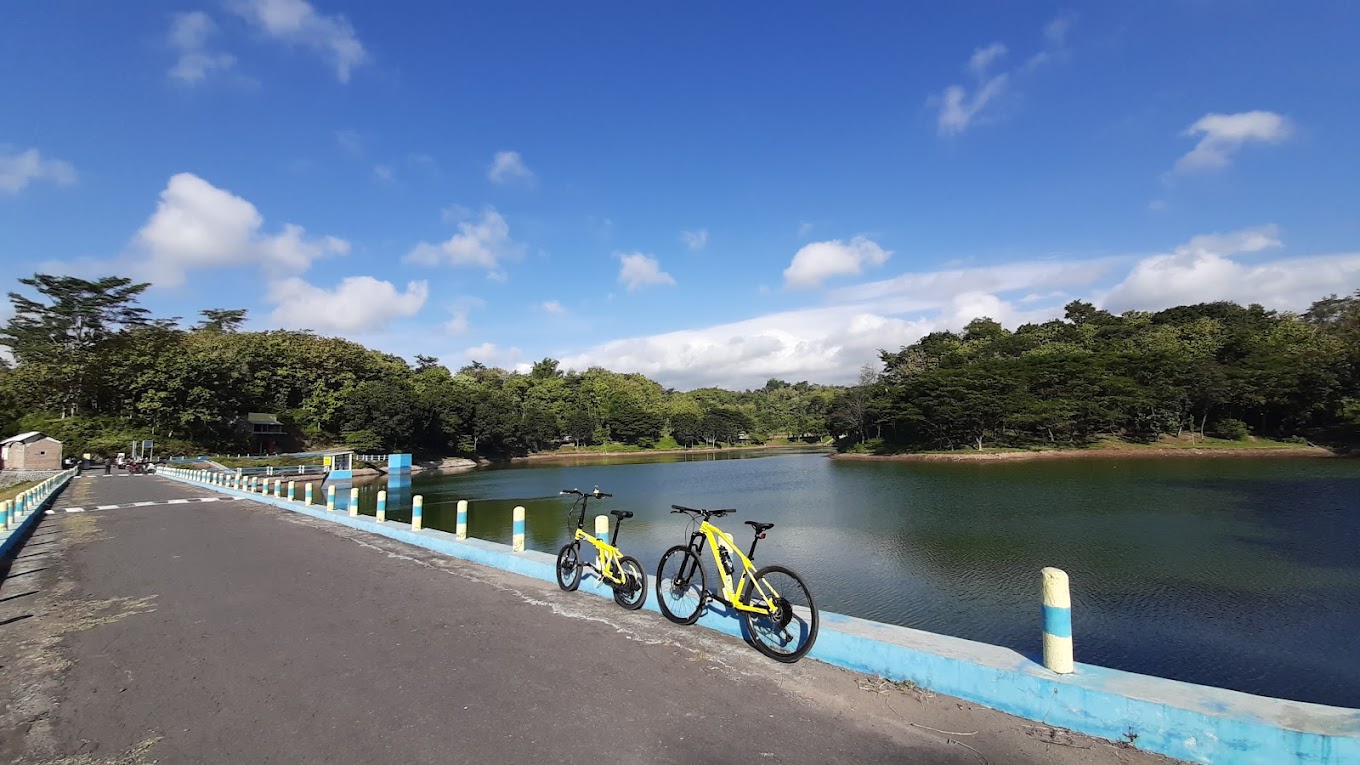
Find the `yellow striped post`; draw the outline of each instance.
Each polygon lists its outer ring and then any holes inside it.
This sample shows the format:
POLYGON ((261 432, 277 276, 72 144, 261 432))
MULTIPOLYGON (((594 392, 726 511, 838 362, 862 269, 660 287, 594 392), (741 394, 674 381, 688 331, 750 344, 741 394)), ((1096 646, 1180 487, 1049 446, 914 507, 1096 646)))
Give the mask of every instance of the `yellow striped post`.
POLYGON ((459 500, 457 503, 456 528, 456 538, 460 540, 467 540, 468 500, 459 500))
POLYGON ((305 484, 304 493, 305 504, 309 506, 313 504, 313 484, 309 482, 305 484))
POLYGON ((295 481, 290 480, 287 485, 287 499, 290 501, 295 501, 295 481))
POLYGON ((416 495, 413 497, 412 520, 412 529, 419 532, 423 527, 423 495, 416 495))
POLYGON ((280 498, 284 497, 283 488, 283 481, 280 479, 275 479, 274 484, 274 496, 280 498))
POLYGON ((1071 606, 1069 578, 1066 572, 1052 567, 1045 567, 1042 571, 1043 615, 1043 655, 1045 667, 1056 673, 1067 674, 1074 672, 1073 646, 1071 622, 1071 606))
POLYGON ((378 523, 382 523, 386 521, 386 508, 387 492, 384 490, 380 490, 377 495, 375 516, 378 523))
POLYGON ((524 552, 525 548, 525 508, 522 506, 516 506, 513 511, 513 543, 512 548, 514 552, 524 552))
POLYGON ((594 533, 595 538, 607 544, 609 543, 609 521, 607 515, 596 515, 594 521, 595 530, 594 533))
POLYGON ((0 505, 0 530, 7 530, 10 524, 10 519, 12 511, 12 501, 8 500, 4 500, 0 505))
POLYGON ((328 512, 335 512, 335 485, 327 486, 327 504, 326 508, 328 512))
POLYGON ((357 487, 350 488, 348 514, 352 517, 357 517, 359 514, 359 488, 357 487))

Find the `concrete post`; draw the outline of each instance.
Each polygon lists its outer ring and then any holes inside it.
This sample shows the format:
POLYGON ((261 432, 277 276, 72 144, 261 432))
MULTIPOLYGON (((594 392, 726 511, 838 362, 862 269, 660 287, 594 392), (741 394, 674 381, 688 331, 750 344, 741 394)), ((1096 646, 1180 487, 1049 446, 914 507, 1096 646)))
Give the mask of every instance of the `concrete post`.
POLYGON ((607 544, 609 543, 609 523, 608 516, 604 515, 596 515, 594 521, 595 529, 594 534, 595 538, 607 544))
POLYGON ((513 552, 524 552, 525 548, 525 508, 522 506, 516 506, 513 511, 513 552))
POLYGON ((380 490, 377 495, 375 518, 380 523, 386 522, 386 504, 387 494, 385 490, 380 490))
POLYGON ((8 530, 10 523, 10 518, 12 511, 12 503, 9 499, 0 503, 0 531, 8 530))
POLYGON ((412 529, 419 532, 423 527, 423 496, 419 495, 413 496, 412 521, 412 529))
POLYGON ((281 479, 275 479, 274 484, 274 496, 278 498, 283 497, 283 483, 281 479))
POLYGON ((1067 674, 1074 672, 1073 648, 1071 622, 1071 604, 1068 574, 1054 567, 1045 567, 1042 571, 1043 615, 1043 651, 1045 667, 1056 673, 1067 674))
POLYGON ((295 481, 290 480, 287 485, 287 498, 290 502, 295 500, 295 481))
POLYGON ((456 538, 460 540, 467 539, 468 500, 459 500, 457 503, 456 528, 456 538))
POLYGON ((309 482, 305 485, 304 494, 305 504, 309 506, 313 504, 313 484, 309 482))
POLYGON ((327 504, 326 508, 328 512, 335 512, 335 485, 327 486, 327 504))
POLYGON ((359 514, 359 487, 350 488, 348 513, 350 517, 357 517, 359 514))

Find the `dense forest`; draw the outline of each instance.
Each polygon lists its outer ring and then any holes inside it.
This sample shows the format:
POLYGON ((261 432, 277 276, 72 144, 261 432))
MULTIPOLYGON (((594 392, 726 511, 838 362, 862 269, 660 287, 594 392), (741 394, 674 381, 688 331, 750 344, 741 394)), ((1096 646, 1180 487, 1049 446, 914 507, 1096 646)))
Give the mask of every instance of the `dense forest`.
POLYGON ((153 317, 138 301, 147 286, 118 276, 93 280, 39 274, 19 281, 27 291, 8 294, 14 312, 0 334, 13 360, 0 362, 0 430, 42 430, 65 442, 67 453, 123 451, 132 439, 154 438, 164 454, 258 449, 243 422, 247 412, 273 413, 287 426, 287 446, 345 445, 360 451, 411 450, 423 455, 507 456, 581 446, 644 449, 834 439, 844 448, 874 451, 1083 444, 1110 436, 1143 441, 1186 431, 1239 439, 1249 433, 1289 439, 1360 426, 1360 294, 1322 299, 1300 316, 1219 302, 1115 316, 1078 301, 1068 305, 1065 318, 1008 331, 991 319, 978 318, 963 331, 933 333, 900 350, 881 352, 882 367, 865 366, 856 385, 841 387, 771 380, 760 390, 670 390, 644 376, 601 369, 565 370, 549 357, 522 374, 472 363, 453 372, 431 357, 417 356, 415 364, 348 341, 295 331, 241 332, 248 315, 243 309, 205 309, 195 322, 153 317))

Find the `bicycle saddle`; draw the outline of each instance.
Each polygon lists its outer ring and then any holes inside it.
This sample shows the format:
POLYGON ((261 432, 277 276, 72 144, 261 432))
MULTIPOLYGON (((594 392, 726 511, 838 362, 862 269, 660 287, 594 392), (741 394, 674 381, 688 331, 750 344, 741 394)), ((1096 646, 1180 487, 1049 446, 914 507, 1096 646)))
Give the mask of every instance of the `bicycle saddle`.
POLYGON ((634 513, 630 511, 622 510, 613 510, 609 513, 619 518, 620 520, 628 518, 633 517, 634 513))
POLYGON ((757 534, 772 528, 776 524, 772 523, 763 523, 749 520, 745 522, 745 524, 754 528, 757 534))

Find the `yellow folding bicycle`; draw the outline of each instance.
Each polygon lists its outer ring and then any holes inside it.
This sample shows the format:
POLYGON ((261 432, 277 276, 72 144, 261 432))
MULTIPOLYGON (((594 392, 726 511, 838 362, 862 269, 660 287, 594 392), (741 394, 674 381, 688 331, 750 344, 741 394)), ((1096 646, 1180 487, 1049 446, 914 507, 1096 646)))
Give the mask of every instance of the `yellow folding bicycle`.
POLYGON ((774 565, 756 569, 752 561, 757 544, 775 524, 747 521, 756 534, 746 555, 737 549, 732 536, 709 523, 710 519, 736 513, 735 509, 708 510, 672 505, 672 513, 688 514, 699 526, 691 530, 688 544, 671 547, 661 558, 656 575, 656 586, 659 609, 668 619, 679 624, 692 624, 697 621, 709 600, 715 600, 741 614, 745 621, 748 639, 755 648, 770 658, 787 663, 796 662, 812 648, 818 634, 819 614, 809 590, 799 575, 784 566, 774 565), (720 592, 708 591, 701 553, 705 544, 709 544, 722 586, 720 592), (734 585, 734 560, 739 561, 742 570, 734 585))
POLYGON ((613 496, 596 488, 591 492, 584 492, 574 489, 561 491, 560 495, 574 495, 578 498, 567 511, 568 529, 575 522, 573 539, 562 548, 557 556, 556 575, 560 588, 566 591, 574 591, 579 587, 584 569, 589 568, 612 587, 615 601, 624 608, 634 610, 641 608, 646 600, 647 578, 640 562, 631 556, 622 555, 617 545, 622 520, 634 516, 630 511, 615 510, 610 513, 616 517, 615 529, 610 537, 614 545, 597 539, 583 530, 588 502, 592 499, 598 500, 613 496), (580 556, 581 544, 584 540, 595 546, 597 554, 594 564, 582 562, 580 556))

